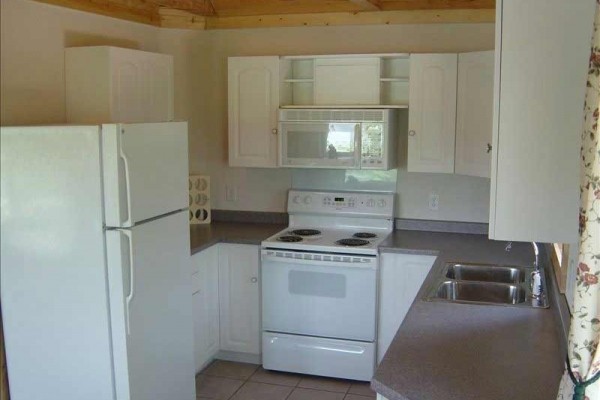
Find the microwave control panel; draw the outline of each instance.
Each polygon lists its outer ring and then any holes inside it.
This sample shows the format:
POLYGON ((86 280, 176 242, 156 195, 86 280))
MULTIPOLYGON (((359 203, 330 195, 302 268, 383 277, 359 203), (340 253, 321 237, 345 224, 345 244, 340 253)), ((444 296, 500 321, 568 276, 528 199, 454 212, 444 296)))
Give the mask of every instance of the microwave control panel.
POLYGON ((350 193, 342 192, 317 192, 309 191, 291 190, 288 195, 288 213, 335 214, 343 213, 350 214, 387 217, 393 215, 394 203, 394 193, 378 193, 364 192, 358 193, 354 192, 350 193))

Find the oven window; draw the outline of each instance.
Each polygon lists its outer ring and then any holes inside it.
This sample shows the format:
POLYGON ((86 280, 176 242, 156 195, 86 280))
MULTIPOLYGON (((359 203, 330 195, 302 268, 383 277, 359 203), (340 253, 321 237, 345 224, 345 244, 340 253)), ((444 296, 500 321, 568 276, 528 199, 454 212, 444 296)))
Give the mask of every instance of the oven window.
POLYGON ((322 297, 339 298, 346 298, 346 276, 341 274, 317 272, 292 270, 288 276, 288 289, 290 294, 322 297))

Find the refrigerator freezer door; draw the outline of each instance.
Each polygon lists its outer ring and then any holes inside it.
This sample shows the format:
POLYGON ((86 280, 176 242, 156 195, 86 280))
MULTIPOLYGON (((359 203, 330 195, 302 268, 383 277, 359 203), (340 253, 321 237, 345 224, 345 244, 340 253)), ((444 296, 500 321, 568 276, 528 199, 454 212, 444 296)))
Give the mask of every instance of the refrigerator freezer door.
POLYGON ((164 399, 177 400, 195 400, 191 284, 189 277, 190 261, 187 210, 147 222, 129 229, 110 230, 106 232, 110 300, 117 399, 146 400, 164 399))
POLYGON ((102 125, 102 134, 105 212, 106 223, 107 227, 130 227, 142 221, 188 207, 188 155, 187 122, 167 122, 165 123, 112 124, 102 125))
POLYGON ((114 392, 111 359, 110 329, 104 244, 100 149, 100 130, 98 126, 55 126, 51 127, 22 127, 0 128, 0 203, 0 248, 1 298, 11 400, 49 399, 74 400, 87 399, 114 400, 114 392))

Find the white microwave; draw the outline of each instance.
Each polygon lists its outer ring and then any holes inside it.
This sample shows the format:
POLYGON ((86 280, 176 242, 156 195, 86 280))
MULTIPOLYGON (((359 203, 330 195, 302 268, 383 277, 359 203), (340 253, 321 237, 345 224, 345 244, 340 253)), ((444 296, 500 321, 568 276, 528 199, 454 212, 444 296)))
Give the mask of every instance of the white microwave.
POLYGON ((279 116, 279 163, 281 167, 302 168, 361 169, 386 170, 396 168, 396 129, 397 114, 395 109, 299 109, 279 109, 279 116))

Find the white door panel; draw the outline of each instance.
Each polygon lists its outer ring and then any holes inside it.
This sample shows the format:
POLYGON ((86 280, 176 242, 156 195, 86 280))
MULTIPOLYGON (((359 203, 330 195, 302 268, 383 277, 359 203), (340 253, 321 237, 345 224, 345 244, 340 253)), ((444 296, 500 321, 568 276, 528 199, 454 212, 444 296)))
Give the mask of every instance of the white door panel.
POLYGON ((368 341, 373 341, 375 337, 376 299, 376 272, 374 268, 349 265, 324 266, 303 263, 299 261, 281 259, 277 260, 262 258, 262 272, 263 330, 295 334, 368 341))
POLYGON ((456 124, 456 144, 455 173, 473 176, 490 177, 491 161, 491 149, 493 121, 493 97, 494 51, 485 51, 483 52, 461 53, 458 59, 457 119, 456 124))
POLYGON ((219 278, 220 322, 220 346, 222 350, 255 354, 260 354, 260 292, 259 269, 259 248, 253 245, 220 244, 219 249, 219 278))
POLYGON ((265 57, 229 57, 228 62, 228 79, 229 165, 239 167, 277 167, 277 135, 272 133, 277 133, 277 112, 279 105, 279 56, 267 56, 265 57))
POLYGON ((171 123, 156 123, 109 125, 102 125, 106 221, 108 227, 129 227, 141 221, 187 207, 188 201, 188 163, 187 122, 173 122, 171 123))
POLYGON ((197 291, 193 294, 194 314, 194 346, 195 352, 196 372, 199 372, 212 360, 219 349, 219 296, 218 245, 214 245, 192 256, 192 263, 197 272, 192 277, 192 281, 197 280, 197 291))
POLYGON ((379 298, 379 307, 377 351, 377 362, 380 363, 397 332, 435 260, 437 256, 430 256, 406 254, 382 253, 381 259, 379 298))
POLYGON ((410 58, 410 93, 409 116, 408 157, 407 165, 408 171, 417 172, 435 172, 454 173, 454 153, 456 109, 457 54, 412 54, 410 58))
POLYGON ((10 398, 15 400, 59 399, 64 400, 96 399, 113 400, 113 381, 110 351, 108 296, 106 292, 106 271, 104 255, 104 235, 102 223, 102 207, 99 132, 98 126, 54 126, 50 127, 2 127, 0 136, 1 212, 0 235, 1 303, 7 363, 10 377, 10 398))
POLYGON ((119 398, 137 400, 152 400, 157 399, 194 400, 194 378, 191 287, 189 275, 189 232, 186 211, 141 224, 130 229, 107 230, 107 251, 109 262, 109 278, 116 386, 119 398))

